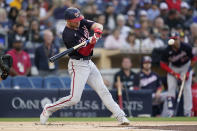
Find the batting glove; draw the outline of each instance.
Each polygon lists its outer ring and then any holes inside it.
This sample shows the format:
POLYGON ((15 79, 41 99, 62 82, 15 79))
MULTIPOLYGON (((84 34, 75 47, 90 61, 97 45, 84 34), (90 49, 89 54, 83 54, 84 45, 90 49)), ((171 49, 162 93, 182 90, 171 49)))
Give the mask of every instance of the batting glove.
POLYGON ((182 76, 178 73, 174 72, 171 74, 178 80, 182 80, 181 77, 182 76))
POLYGON ((103 33, 101 29, 97 28, 95 28, 94 31, 94 35, 96 38, 97 39, 101 38, 102 34, 103 33))
POLYGON ((94 30, 94 34, 92 38, 90 40, 90 44, 94 44, 92 45, 96 44, 97 41, 100 37, 101 39, 102 32, 99 28, 95 28, 94 30))

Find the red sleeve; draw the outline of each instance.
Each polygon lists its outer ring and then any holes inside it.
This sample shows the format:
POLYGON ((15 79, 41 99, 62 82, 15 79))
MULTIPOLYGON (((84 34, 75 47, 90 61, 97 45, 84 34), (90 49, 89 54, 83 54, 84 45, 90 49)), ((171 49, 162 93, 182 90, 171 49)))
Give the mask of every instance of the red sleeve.
POLYGON ((89 56, 89 55, 92 51, 94 47, 95 44, 87 44, 87 46, 81 48, 77 51, 82 55, 85 56, 89 56))
POLYGON ((161 68, 168 72, 169 73, 173 74, 171 73, 175 72, 165 63, 161 61, 160 64, 161 68))
POLYGON ((197 62, 197 56, 194 56, 192 59, 193 62, 197 62))

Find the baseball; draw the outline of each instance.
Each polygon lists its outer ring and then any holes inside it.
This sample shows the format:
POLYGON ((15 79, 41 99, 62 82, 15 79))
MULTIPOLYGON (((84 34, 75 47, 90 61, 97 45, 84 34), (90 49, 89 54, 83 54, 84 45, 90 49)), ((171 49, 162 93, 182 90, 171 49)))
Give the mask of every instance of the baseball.
POLYGON ((169 45, 173 45, 175 41, 173 40, 175 39, 169 39, 168 43, 169 45))

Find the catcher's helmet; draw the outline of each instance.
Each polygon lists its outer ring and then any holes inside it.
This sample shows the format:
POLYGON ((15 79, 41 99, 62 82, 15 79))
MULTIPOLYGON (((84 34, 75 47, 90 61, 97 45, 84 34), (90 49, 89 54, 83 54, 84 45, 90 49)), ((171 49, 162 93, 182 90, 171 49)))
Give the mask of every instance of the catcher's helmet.
POLYGON ((72 22, 76 22, 80 21, 84 18, 81 14, 79 10, 79 9, 72 7, 68 8, 67 8, 64 13, 65 17, 65 20, 68 20, 72 22))

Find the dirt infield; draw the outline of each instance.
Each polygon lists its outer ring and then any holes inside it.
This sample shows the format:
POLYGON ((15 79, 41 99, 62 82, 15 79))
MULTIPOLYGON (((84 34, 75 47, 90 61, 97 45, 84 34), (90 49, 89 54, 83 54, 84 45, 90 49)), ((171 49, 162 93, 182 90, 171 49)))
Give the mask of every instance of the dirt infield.
POLYGON ((49 123, 46 125, 41 125, 37 122, 0 122, 0 131, 162 131, 160 130, 170 131, 174 130, 181 131, 197 131, 197 122, 174 122, 170 121, 160 122, 142 122, 138 121, 140 122, 131 122, 131 125, 129 126, 119 126, 117 122, 53 122, 49 123))

